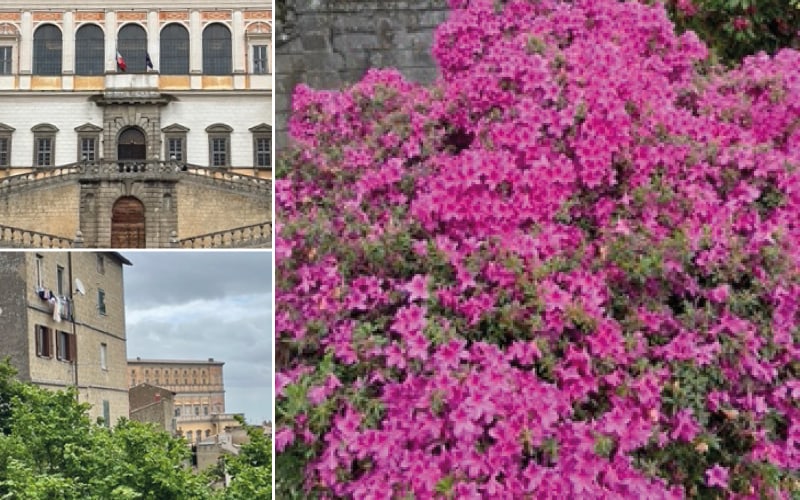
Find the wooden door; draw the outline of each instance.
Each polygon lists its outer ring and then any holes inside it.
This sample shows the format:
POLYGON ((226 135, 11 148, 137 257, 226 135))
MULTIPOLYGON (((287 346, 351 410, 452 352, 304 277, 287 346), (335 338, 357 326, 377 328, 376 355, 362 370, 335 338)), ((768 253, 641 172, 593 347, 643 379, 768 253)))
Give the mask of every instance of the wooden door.
POLYGON ((128 196, 120 198, 116 201, 112 209, 111 238, 111 248, 145 248, 145 219, 144 206, 141 201, 133 197, 128 196))

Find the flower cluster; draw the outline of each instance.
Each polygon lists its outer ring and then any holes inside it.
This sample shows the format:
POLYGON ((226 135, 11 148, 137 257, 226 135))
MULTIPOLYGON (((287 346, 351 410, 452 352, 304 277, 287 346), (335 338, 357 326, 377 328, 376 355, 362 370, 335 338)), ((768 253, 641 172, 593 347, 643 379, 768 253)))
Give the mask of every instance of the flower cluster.
POLYGON ((283 158, 275 188, 279 223, 276 227, 278 384, 277 485, 282 494, 367 497, 521 498, 531 494, 545 498, 672 498, 724 492, 748 497, 792 495, 800 491, 800 142, 800 53, 789 50, 750 58, 730 73, 705 66, 706 47, 690 32, 677 36, 662 6, 612 0, 451 0, 452 16, 437 31, 434 50, 443 76, 430 88, 408 83, 396 71, 372 71, 359 83, 339 93, 297 89, 290 129, 297 146, 283 158), (299 464, 305 467, 301 485, 288 481, 299 464))

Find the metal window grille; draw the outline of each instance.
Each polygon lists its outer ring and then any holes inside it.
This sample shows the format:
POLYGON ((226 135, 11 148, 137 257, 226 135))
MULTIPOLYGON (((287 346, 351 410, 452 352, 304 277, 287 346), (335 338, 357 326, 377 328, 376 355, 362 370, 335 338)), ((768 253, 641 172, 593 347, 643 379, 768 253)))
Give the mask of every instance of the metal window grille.
POLYGON ((0 46, 0 74, 4 75, 8 75, 12 74, 12 54, 13 54, 11 46, 0 46))
POLYGON ((104 72, 105 50, 104 34, 100 26, 89 24, 80 27, 77 31, 75 37, 75 75, 102 75, 104 72))
POLYGON ((176 23, 168 24, 161 32, 160 39, 160 64, 159 69, 161 74, 170 75, 180 75, 189 74, 189 34, 187 29, 183 26, 176 23))
POLYGON ((211 166, 228 166, 227 159, 227 138, 212 138, 211 141, 212 152, 211 157, 211 166))
POLYGON ((253 74, 269 74, 268 61, 268 56, 267 45, 257 45, 253 47, 253 74))
POLYGON ((81 149, 81 154, 80 158, 84 161, 96 161, 96 139, 92 137, 84 137, 80 139, 81 149))
POLYGON ((53 166, 53 139, 49 137, 41 137, 37 139, 37 145, 36 166, 53 166))
POLYGON ((255 139, 256 147, 256 166, 261 167, 267 167, 271 166, 271 142, 270 138, 263 137, 259 137, 255 139))
POLYGON ((147 45, 147 35, 145 31, 142 27, 135 24, 127 24, 120 29, 118 36, 118 50, 123 57, 127 67, 126 72, 131 73, 142 73, 146 72, 147 45))
POLYGON ((54 25, 46 24, 37 28, 34 34, 33 61, 33 74, 38 75, 51 76, 60 75, 62 71, 62 32, 54 25))
POLYGON ((232 73, 232 57, 231 34, 229 29, 224 25, 217 23, 212 23, 203 32, 203 73, 209 75, 228 75, 232 73))

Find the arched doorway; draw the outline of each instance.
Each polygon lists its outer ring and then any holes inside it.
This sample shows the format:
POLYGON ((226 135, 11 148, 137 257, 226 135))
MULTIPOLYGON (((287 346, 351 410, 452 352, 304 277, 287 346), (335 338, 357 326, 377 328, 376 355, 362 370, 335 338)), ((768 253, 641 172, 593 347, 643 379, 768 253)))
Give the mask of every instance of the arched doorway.
POLYGON ((117 142, 117 157, 119 161, 142 161, 146 159, 146 142, 145 135, 140 129, 133 127, 128 127, 119 134, 117 142))
POLYGON ((144 206, 142 202, 136 198, 131 196, 126 196, 118 199, 114 204, 112 210, 111 235, 111 248, 145 248, 145 217, 144 206))

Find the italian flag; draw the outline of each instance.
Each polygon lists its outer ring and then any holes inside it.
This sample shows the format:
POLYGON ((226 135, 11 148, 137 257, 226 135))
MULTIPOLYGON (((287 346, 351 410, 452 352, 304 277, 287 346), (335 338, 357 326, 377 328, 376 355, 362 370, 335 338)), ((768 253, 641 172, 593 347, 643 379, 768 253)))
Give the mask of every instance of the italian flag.
POLYGON ((120 70, 123 72, 127 71, 126 70, 126 64, 123 57, 122 56, 118 50, 116 53, 116 59, 118 70, 120 70))

